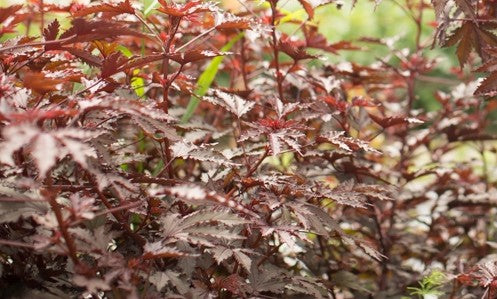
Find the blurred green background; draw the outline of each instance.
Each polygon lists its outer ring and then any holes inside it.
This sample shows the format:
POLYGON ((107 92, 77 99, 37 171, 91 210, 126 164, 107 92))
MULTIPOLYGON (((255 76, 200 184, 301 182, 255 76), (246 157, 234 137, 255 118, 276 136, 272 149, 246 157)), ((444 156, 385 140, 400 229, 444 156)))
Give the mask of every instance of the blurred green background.
MULTIPOLYGON (((319 25, 319 30, 330 42, 351 41, 366 48, 364 51, 343 51, 338 55, 328 55, 329 62, 336 63, 349 61, 364 64, 374 63, 379 58, 385 58, 391 51, 385 47, 362 42, 359 40, 365 37, 372 38, 395 40, 394 47, 399 50, 404 49, 415 50, 416 26, 408 11, 403 8, 405 1, 385 0, 378 4, 373 1, 359 0, 352 9, 352 1, 346 1, 340 9, 335 5, 328 5, 317 9, 315 20, 319 25)), ((428 110, 434 110, 440 107, 434 96, 436 90, 449 91, 452 86, 448 84, 442 84, 436 81, 450 82, 456 77, 450 74, 451 68, 459 66, 455 54, 455 48, 441 48, 435 45, 434 49, 425 49, 423 55, 438 61, 436 66, 428 75, 436 79, 432 82, 426 81, 418 82, 416 91, 417 99, 414 108, 424 108, 428 110)), ((423 44, 431 46, 435 30, 431 25, 435 19, 434 12, 430 9, 424 9, 421 40, 423 44)), ((297 0, 289 0, 282 8, 301 14, 303 20, 306 15, 297 0)), ((389 61, 394 65, 399 62, 394 59, 389 61)), ((294 30, 289 28, 289 33, 294 30)))

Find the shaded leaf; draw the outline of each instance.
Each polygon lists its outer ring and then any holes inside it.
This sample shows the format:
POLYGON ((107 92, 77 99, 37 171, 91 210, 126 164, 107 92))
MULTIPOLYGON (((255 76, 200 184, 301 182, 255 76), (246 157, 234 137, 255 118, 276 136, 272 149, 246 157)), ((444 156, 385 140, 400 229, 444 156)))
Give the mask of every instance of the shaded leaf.
POLYGON ((213 7, 211 3, 204 3, 201 1, 190 1, 183 5, 173 4, 169 4, 164 0, 159 0, 161 7, 158 8, 159 11, 173 17, 185 17, 194 14, 207 11, 212 9, 213 7))
POLYGON ((113 53, 108 56, 103 60, 102 65, 101 78, 107 78, 117 73, 121 68, 128 61, 127 58, 122 55, 121 52, 118 51, 113 53))
POLYGON ((475 23, 471 21, 465 21, 462 26, 455 30, 455 31, 447 40, 444 46, 451 46, 459 43, 456 52, 461 66, 463 66, 467 61, 472 50, 474 49, 483 60, 486 60, 487 58, 482 49, 493 46, 497 46, 497 37, 491 32, 487 30, 483 26, 479 26, 475 23))
POLYGON ((73 17, 80 17, 95 13, 104 12, 110 16, 114 16, 122 14, 134 14, 134 9, 131 5, 130 0, 126 0, 116 4, 109 4, 107 3, 95 5, 88 7, 80 9, 73 13, 73 17))
POLYGON ((242 250, 236 250, 236 248, 233 252, 234 257, 247 272, 250 273, 252 266, 251 268, 252 263, 252 259, 241 251, 242 250))
POLYGON ((187 255, 187 254, 178 250, 177 248, 166 246, 160 241, 156 242, 150 243, 146 243, 143 249, 144 249, 144 253, 143 257, 146 259, 150 259, 171 258, 176 258, 181 257, 187 255))
POLYGON ((231 166, 237 165, 228 159, 221 153, 213 149, 206 146, 199 146, 181 141, 177 142, 171 146, 171 150, 174 157, 178 158, 198 160, 197 161, 211 162, 222 165, 231 166))
MULTIPOLYGON (((49 24, 47 28, 43 30, 43 35, 46 41, 56 40, 54 39, 56 39, 59 32, 60 26, 60 25, 57 19, 56 19, 51 23, 49 24)), ((46 44, 45 49, 49 50, 49 45, 47 45, 46 44)))
POLYGON ((208 50, 188 50, 190 51, 183 52, 179 52, 169 55, 169 58, 183 65, 189 63, 198 61, 219 56, 223 56, 231 54, 232 53, 226 52, 216 52, 208 50))
POLYGON ((22 5, 10 5, 12 6, 4 7, 0 8, 0 23, 4 23, 7 19, 8 18, 12 16, 17 12, 24 6, 22 5))
POLYGON ((328 142, 337 146, 341 149, 347 151, 351 152, 355 152, 359 150, 363 150, 367 152, 371 152, 373 153, 380 154, 382 153, 372 147, 366 142, 362 140, 344 136, 345 132, 343 131, 331 131, 326 134, 318 137, 315 139, 319 142, 328 142))
POLYGON ((478 87, 475 92, 475 95, 489 95, 491 96, 497 94, 497 72, 494 72, 487 77, 482 81, 478 87))
POLYGON ((61 84, 65 80, 58 78, 49 77, 45 74, 40 72, 29 72, 24 75, 23 81, 24 87, 25 87, 34 91, 41 94, 45 94, 50 92, 59 90, 61 88, 61 84))
POLYGON ((38 168, 40 172, 39 175, 40 178, 44 178, 47 172, 54 166, 57 159, 61 156, 58 149, 59 143, 49 134, 43 133, 37 136, 33 144, 32 152, 31 154, 35 160, 38 168))
POLYGON ((397 116, 383 117, 375 115, 370 113, 369 115, 372 120, 379 125, 384 128, 387 128, 393 126, 404 124, 420 124, 424 123, 424 122, 416 118, 410 117, 397 116))
POLYGON ((230 94, 219 90, 215 90, 212 94, 215 96, 206 96, 202 99, 215 104, 221 106, 239 118, 248 112, 254 107, 255 103, 253 102, 249 102, 238 96, 234 94, 230 94))

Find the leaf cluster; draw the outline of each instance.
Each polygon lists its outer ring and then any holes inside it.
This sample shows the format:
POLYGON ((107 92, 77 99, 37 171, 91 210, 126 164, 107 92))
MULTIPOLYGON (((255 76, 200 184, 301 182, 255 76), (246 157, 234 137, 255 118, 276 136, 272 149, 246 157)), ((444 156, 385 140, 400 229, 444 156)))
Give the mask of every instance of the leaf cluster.
POLYGON ((407 0, 401 4, 418 29, 414 49, 399 49, 394 40, 369 38, 331 43, 319 32, 318 12, 323 5, 342 6, 336 1, 296 0, 305 17, 286 11, 286 1, 240 1, 231 11, 214 1, 157 1, 144 8, 139 1, 125 0, 63 5, 33 1, 0 9, 0 297, 42 298, 93 297, 120 298, 395 298, 406 294, 451 293, 452 299, 470 292, 491 297, 497 294, 495 258, 490 254, 497 236, 494 217, 497 205, 495 165, 496 139, 491 128, 495 106, 493 99, 496 60, 495 9, 491 1, 456 0, 453 8, 444 0, 433 1, 434 8, 422 1, 407 0), (461 65, 478 65, 478 56, 483 61, 478 70, 491 74, 481 82, 474 73, 458 70, 452 78, 439 78, 438 59, 429 58, 431 42, 454 47, 461 65), (344 51, 362 51, 368 56, 371 43, 389 49, 389 53, 369 66, 347 61, 333 64, 323 58, 333 54, 339 58, 344 51), (430 112, 419 106, 418 88, 427 81, 446 85, 434 94, 441 108, 430 112), (425 11, 434 10, 439 26, 430 41, 421 40, 425 11), (21 29, 21 25, 39 27, 39 37, 21 29), (440 269, 422 278, 432 268, 440 269))

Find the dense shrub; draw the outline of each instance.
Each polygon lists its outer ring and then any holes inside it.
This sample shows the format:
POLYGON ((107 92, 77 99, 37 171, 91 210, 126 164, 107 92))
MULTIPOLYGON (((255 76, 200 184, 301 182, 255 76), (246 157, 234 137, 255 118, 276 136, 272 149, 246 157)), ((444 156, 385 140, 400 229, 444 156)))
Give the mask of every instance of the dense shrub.
POLYGON ((413 49, 398 48, 394 38, 330 42, 320 33, 314 14, 324 5, 341 6, 339 2, 322 0, 293 0, 305 14, 285 10, 288 1, 237 1, 233 11, 208 1, 146 1, 146 6, 128 0, 64 6, 34 0, 0 9, 1 64, 0 85, 0 296, 23 298, 294 298, 395 298, 430 294, 454 298, 497 297, 496 231, 495 218, 497 199, 495 164, 496 142, 491 128, 497 88, 497 49, 495 1, 445 0, 399 2, 417 29, 413 49), (388 48, 388 54, 369 66, 350 62, 330 63, 324 58, 348 51, 362 51, 363 55, 377 56, 369 46, 388 48), (453 46, 461 68, 440 71, 438 58, 429 58, 431 47, 453 46), (420 107, 418 91, 426 81, 441 85, 434 95, 441 108, 432 112, 420 107), (433 25, 433 35, 426 40, 420 31, 433 25), (436 23, 425 19, 435 6, 436 23), (478 72, 487 74, 486 79, 478 79, 478 72), (41 37, 31 32, 40 27, 41 37))

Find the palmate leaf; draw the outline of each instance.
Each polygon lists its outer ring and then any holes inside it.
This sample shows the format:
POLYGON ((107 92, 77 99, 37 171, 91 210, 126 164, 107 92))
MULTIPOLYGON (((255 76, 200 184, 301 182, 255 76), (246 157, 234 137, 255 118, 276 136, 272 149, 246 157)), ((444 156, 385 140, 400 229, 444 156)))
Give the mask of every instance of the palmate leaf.
POLYGON ((170 59, 182 65, 189 63, 200 61, 206 59, 215 57, 229 55, 233 53, 227 52, 216 52, 208 50, 188 50, 190 51, 183 52, 179 52, 168 55, 170 59))
POLYGON ((285 39, 279 42, 278 47, 280 50, 289 56, 295 61, 298 61, 308 59, 312 59, 317 57, 306 52, 306 47, 304 42, 294 41, 290 40, 289 38, 285 38, 285 39))
POLYGON ((146 243, 143 248, 144 252, 143 256, 145 259, 168 258, 177 258, 182 257, 188 255, 192 255, 178 250, 177 248, 164 245, 161 241, 151 243, 146 243))
POLYGON ((363 150, 367 152, 371 152, 373 153, 380 154, 382 153, 372 147, 366 142, 362 140, 344 136, 345 132, 343 131, 330 131, 323 135, 319 136, 316 140, 319 142, 328 142, 334 145, 343 150, 351 152, 355 152, 359 150, 363 150))
POLYGON ((233 250, 229 248, 222 246, 217 246, 208 250, 211 252, 212 252, 214 258, 218 264, 220 264, 227 259, 233 256, 233 250))
POLYGON ((135 68, 140 68, 147 65, 152 63, 163 59, 168 56, 163 53, 159 54, 152 54, 142 57, 130 57, 127 63, 123 64, 119 69, 119 71, 122 71, 135 68))
POLYGON ((214 18, 214 23, 217 30, 222 32, 226 31, 230 32, 234 32, 238 29, 239 30, 250 29, 255 22, 247 18, 243 18, 226 11, 219 10, 215 9, 217 10, 212 11, 214 18))
POLYGON ((38 168, 40 172, 40 177, 45 177, 46 173, 50 170, 55 163, 57 159, 60 155, 58 150, 59 142, 49 134, 43 133, 37 136, 33 144, 33 149, 31 154, 35 160, 37 164, 38 168))
POLYGON ((159 0, 161 7, 158 8, 158 12, 159 11, 170 16, 177 17, 185 17, 202 12, 213 10, 216 8, 215 4, 210 2, 204 3, 201 1, 190 1, 182 5, 173 4, 169 4, 164 0, 159 0))
POLYGON ((455 4, 463 11, 466 16, 470 18, 474 21, 477 18, 475 8, 473 5, 471 0, 455 0, 455 4))
POLYGON ((124 1, 116 4, 106 3, 95 5, 78 10, 72 14, 75 17, 80 17, 95 13, 104 12, 110 16, 114 16, 122 14, 134 14, 134 9, 131 5, 129 0, 124 1))
POLYGON ((295 291, 300 294, 305 294, 310 295, 314 298, 328 298, 328 291, 325 285, 315 278, 299 276, 293 276, 291 282, 285 288, 295 291))
POLYGON ((252 267, 252 262, 253 262, 251 258, 242 251, 244 250, 236 249, 233 251, 233 255, 235 258, 244 269, 245 269, 249 274, 252 267))
MULTIPOLYGON (((204 209, 182 217, 176 214, 172 214, 167 216, 162 219, 162 229, 159 231, 164 238, 163 246, 180 241, 185 241, 194 245, 200 245, 212 248, 216 246, 215 243, 221 240, 227 241, 244 239, 245 238, 236 231, 226 229, 226 227, 238 225, 245 223, 240 217, 228 211, 223 211, 204 209)), ((166 252, 172 252, 172 249, 166 252)), ((155 244, 154 247, 160 246, 155 244)))
POLYGON ((284 147, 288 147, 294 151, 302 155, 301 151, 302 144, 306 142, 306 135, 302 132, 308 128, 295 121, 287 121, 280 119, 261 119, 256 123, 246 123, 251 129, 244 132, 239 141, 242 142, 254 138, 259 138, 262 136, 266 136, 268 142, 273 156, 277 156, 283 151, 284 147))
POLYGON ((358 208, 364 208, 368 205, 367 201, 367 197, 363 194, 354 190, 354 184, 352 181, 348 181, 342 183, 337 187, 335 189, 322 192, 320 196, 331 199, 339 204, 346 205, 358 208))
POLYGON ((116 51, 107 56, 103 61, 102 64, 101 78, 105 79, 119 72, 120 68, 127 63, 127 59, 120 51, 116 51))
POLYGON ((312 218, 313 213, 305 208, 305 204, 300 202, 290 202, 285 204, 285 208, 288 208, 294 215, 300 225, 306 230, 312 231, 319 235, 326 235, 327 231, 320 221, 317 221, 317 225, 313 225, 312 218))
MULTIPOLYGON (((60 26, 60 25, 57 19, 56 19, 51 23, 49 24, 47 28, 43 30, 43 37, 44 37, 46 41, 55 40, 59 32, 60 26)), ((45 49, 49 50, 46 48, 45 48, 45 49)))
POLYGON ((154 107, 138 101, 128 100, 121 100, 110 97, 102 97, 89 101, 83 100, 78 103, 81 108, 81 114, 85 114, 93 111, 112 110, 124 116, 128 116, 149 135, 153 135, 157 133, 161 133, 172 142, 180 139, 176 132, 172 126, 173 123, 178 122, 175 118, 158 110, 154 107))
POLYGON ((277 97, 275 97, 271 103, 278 116, 279 119, 283 119, 289 114, 298 110, 304 109, 307 105, 300 103, 284 103, 277 97))
POLYGON ((252 23, 248 20, 236 17, 232 17, 234 18, 223 19, 220 23, 216 22, 216 29, 220 31, 226 31, 231 30, 229 31, 236 30, 240 30, 249 29, 251 24, 252 23))
POLYGON ((95 254, 99 253, 101 254, 107 252, 110 244, 112 244, 114 238, 118 238, 122 233, 110 229, 110 227, 105 225, 100 225, 91 231, 78 227, 74 227, 70 228, 70 232, 74 237, 77 244, 80 249, 94 252, 95 254))
MULTIPOLYGON (((336 231, 340 233, 341 231, 338 222, 334 219, 325 211, 322 208, 312 204, 303 204, 303 206, 301 206, 314 215, 315 215, 314 219, 311 218, 311 220, 313 227, 321 228, 325 228, 329 231, 334 232, 336 231), (314 222, 315 219, 318 222, 314 222)), ((320 232, 323 229, 319 229, 320 232)))
POLYGON ((77 18, 72 21, 72 26, 61 35, 58 39, 68 39, 67 41, 61 42, 62 45, 83 42, 87 42, 106 39, 112 39, 121 36, 135 36, 144 38, 148 38, 148 36, 133 30, 128 27, 116 22, 105 20, 88 21, 82 18, 77 18))
POLYGON ((2 134, 4 140, 1 144, 0 151, 0 162, 13 166, 15 164, 12 157, 13 153, 26 144, 28 144, 36 135, 40 133, 38 129, 33 126, 29 125, 23 125, 19 126, 15 126, 7 127, 3 129, 2 134))
POLYGON ((478 95, 494 96, 497 92, 497 60, 496 56, 497 52, 497 47, 493 47, 485 49, 485 53, 491 58, 481 65, 476 71, 481 72, 486 72, 490 73, 486 78, 481 81, 478 87, 473 94, 478 95))
POLYGON ((56 91, 61 89, 63 82, 67 81, 66 78, 58 78, 52 77, 45 73, 39 72, 29 72, 24 75, 23 81, 24 87, 36 92, 40 94, 46 94, 50 92, 56 91))
POLYGON ((253 102, 249 102, 245 100, 239 96, 235 94, 230 94, 219 90, 215 90, 209 94, 213 96, 204 96, 202 99, 214 104, 221 106, 239 118, 248 112, 254 107, 255 103, 253 102))
POLYGON ((184 201, 188 203, 199 204, 216 204, 231 208, 248 215, 258 218, 258 216, 241 204, 225 196, 209 190, 194 184, 183 184, 172 187, 168 187, 156 190, 151 194, 155 195, 168 194, 176 197, 180 200, 184 201))
POLYGON ((8 18, 12 16, 24 6, 20 5, 10 5, 12 6, 4 7, 0 8, 0 24, 3 23, 8 18))
POLYGON ((369 116, 372 120, 383 128, 388 128, 394 126, 401 125, 416 124, 420 124, 424 123, 423 121, 417 118, 404 116, 379 116, 375 114, 369 112, 369 116))
POLYGON ((283 131, 269 133, 268 138, 269 138, 269 142, 271 149, 272 155, 275 156, 279 155, 283 150, 284 145, 286 145, 296 152, 302 155, 301 150, 300 152, 301 146, 299 140, 305 137, 304 133, 294 131, 286 130, 281 130, 283 131))
POLYGON ((355 184, 354 189, 355 191, 360 193, 368 197, 379 200, 394 200, 393 194, 398 189, 394 187, 387 185, 364 184, 355 184))
POLYGON ((228 159, 221 153, 215 150, 211 147, 205 146, 199 146, 189 143, 183 141, 179 141, 172 145, 171 148, 172 153, 175 158, 191 159, 199 161, 210 162, 230 167, 236 166, 237 164, 232 162, 228 159))
POLYGON ((218 245, 218 246, 208 249, 212 254, 217 263, 220 264, 224 261, 232 257, 239 262, 242 267, 248 272, 249 274, 252 268, 252 264, 253 260, 248 254, 256 254, 253 250, 241 248, 230 248, 223 246, 218 245))
POLYGON ((497 72, 493 72, 487 77, 483 80, 475 91, 475 95, 483 95, 494 96, 497 92, 497 72))
POLYGON ((473 48, 484 61, 489 57, 483 52, 483 49, 497 46, 497 37, 492 32, 488 30, 482 25, 477 25, 477 23, 470 21, 465 21, 461 27, 457 28, 451 36, 447 40, 444 45, 446 47, 458 44, 456 53, 460 64, 462 66, 466 63, 473 48))
POLYGON ((341 239, 344 244, 353 248, 359 249, 369 256, 380 261, 386 257, 379 252, 369 244, 357 239, 357 238, 349 235, 342 230, 336 220, 332 218, 329 214, 320 207, 310 204, 306 204, 305 207, 315 215, 315 219, 322 222, 321 226, 327 227, 329 234, 333 236, 337 236, 341 239))
POLYGON ((175 272, 171 270, 165 270, 167 271, 156 272, 149 276, 148 280, 156 287, 159 292, 169 283, 177 289, 180 294, 186 294, 189 290, 189 286, 184 280, 180 278, 180 273, 175 272))
POLYGON ((257 263, 252 263, 252 267, 248 277, 249 282, 248 287, 250 288, 251 294, 256 294, 264 292, 271 292, 277 294, 283 293, 285 287, 289 281, 282 270, 271 265, 264 264, 258 268, 257 263))
POLYGON ((6 33, 12 32, 15 32, 14 28, 18 23, 22 22, 24 18, 20 16, 19 12, 23 7, 23 5, 10 5, 12 6, 2 7, 0 9, 0 23, 2 26, 2 28, 0 28, 0 37, 4 37, 2 36, 6 33))
POLYGON ((167 285, 170 280, 168 275, 164 272, 156 272, 149 276, 148 280, 156 287, 158 291, 160 291, 167 285))
POLYGON ((325 187, 319 188, 315 195, 322 198, 328 198, 333 200, 340 204, 361 208, 369 206, 368 199, 384 200, 393 200, 392 196, 394 189, 393 187, 384 185, 355 184, 353 180, 349 180, 339 184, 338 186, 331 190, 325 187))
POLYGON ((356 240, 355 245, 359 247, 361 249, 369 256, 377 260, 377 261, 381 261, 385 259, 386 257, 382 254, 375 248, 372 245, 360 240, 356 240))
POLYGON ((99 57, 91 54, 90 52, 76 48, 70 47, 62 47, 60 48, 70 53, 80 59, 84 62, 91 66, 100 67, 102 66, 102 59, 99 57))
POLYGON ((304 32, 306 45, 309 48, 313 48, 318 49, 335 54, 339 54, 338 50, 360 50, 361 48, 352 44, 350 41, 341 41, 331 44, 329 42, 327 38, 323 34, 319 32, 319 27, 314 25, 309 24, 304 32))
MULTIPOLYGON (((373 297, 397 291, 400 284, 413 281, 419 273, 403 270, 413 255, 437 263, 437 248, 459 237, 461 224, 475 242, 465 242, 450 253, 449 263, 478 251, 486 208, 492 204, 493 187, 486 191, 481 167, 469 162, 444 170, 426 171, 425 163, 446 163, 454 148, 462 145, 461 137, 479 136, 486 128, 485 114, 494 108, 491 102, 477 109, 480 101, 467 92, 438 97, 444 109, 428 112, 423 109, 408 111, 406 92, 412 82, 425 81, 435 63, 425 57, 423 42, 415 52, 398 49, 391 38, 376 42, 388 46, 386 59, 367 67, 353 63, 321 63, 309 65, 297 61, 314 57, 309 49, 331 53, 354 48, 348 41, 331 44, 318 30, 317 7, 337 0, 293 0, 291 4, 304 7, 289 15, 284 1, 235 1, 234 15, 223 12, 227 5, 216 6, 215 1, 144 0, 143 16, 134 12, 131 0, 95 1, 87 6, 76 4, 64 6, 33 0, 20 11, 0 9, 0 35, 12 31, 17 20, 46 23, 42 37, 17 38, 2 44, 0 86, 0 180, 18 181, 18 193, 4 196, 0 202, 1 244, 10 261, 0 265, 1 274, 47 291, 59 289, 76 296, 99 296, 186 298, 272 298, 373 297), (434 197, 440 209, 449 204, 450 213, 434 213, 430 231, 413 229, 411 208, 434 197), (382 185, 368 185, 346 180, 353 177, 362 182, 390 181, 407 185, 399 192, 399 205, 380 201, 392 199, 396 191, 382 185), (30 191, 55 194, 59 207, 42 202, 40 209, 33 207, 43 198, 27 197, 30 191), (433 172, 426 190, 412 192, 409 181, 433 172), (58 21, 45 22, 55 12, 76 18, 65 33, 58 21), (373 137, 377 132, 384 141, 374 143, 393 155, 385 157, 367 141, 351 136, 373 137), (278 81, 282 98, 275 97, 275 72, 277 61, 284 74, 278 81), (462 200, 483 206, 472 209, 452 205, 453 199, 462 200), (338 272, 354 273, 349 284, 341 284, 338 272), (280 32, 284 22, 296 29, 290 38, 280 32), (188 122, 202 99, 207 109, 188 122), (224 56, 231 46, 236 54, 226 63, 224 56), (210 88, 222 67, 223 75, 215 88, 210 88), (434 123, 422 126, 411 115, 434 123), (429 247, 411 245, 427 238, 429 247), (41 251, 33 261, 30 245, 41 251), (152 15, 147 15, 159 2, 161 8, 152 15), (363 284, 373 291, 360 295, 363 284), (480 193, 466 185, 482 185, 480 193), (275 50, 287 58, 276 61, 275 50), (188 124, 178 124, 181 115, 188 124), (12 207, 5 202, 18 200, 12 207), (331 287, 336 294, 326 294, 331 287)), ((464 28, 455 42, 463 59, 479 48, 463 39, 478 39, 483 48, 492 44, 493 23, 487 14, 494 13, 487 0, 451 0, 452 8, 443 0, 438 2, 436 16, 447 27, 475 23, 464 28)), ((484 95, 494 92, 497 78, 491 74, 478 89, 484 95)), ((406 7, 414 13, 428 9, 424 3, 406 7)), ((483 285, 490 288, 496 271, 490 270, 483 285)), ((492 154, 491 142, 485 142, 481 155, 492 154)), ((485 72, 495 74, 497 67, 488 60, 485 72)), ((481 48, 486 58, 497 56, 481 48)))
MULTIPOLYGON (((192 227, 182 230, 186 234, 185 237, 190 240, 194 240, 189 238, 193 237, 191 236, 202 237, 206 236, 212 239, 235 240, 242 240, 246 238, 237 232, 232 232, 225 229, 211 226, 196 226, 192 227)), ((208 246, 210 246, 206 244, 202 244, 208 246)), ((210 245, 213 246, 215 245, 210 245)))
POLYGON ((190 227, 198 224, 203 223, 214 221, 221 223, 227 226, 234 226, 243 224, 250 223, 250 221, 235 214, 220 210, 216 210, 214 211, 201 211, 195 212, 184 217, 182 221, 181 227, 184 228, 190 227))
POLYGON ((57 159, 63 158, 67 155, 71 155, 75 161, 85 168, 88 167, 87 158, 96 158, 96 151, 86 142, 91 139, 99 136, 103 132, 94 132, 78 129, 73 129, 69 128, 46 132, 41 131, 40 129, 29 124, 22 125, 13 125, 5 128, 2 132, 5 141, 0 143, 0 162, 10 165, 14 165, 14 161, 12 158, 13 153, 26 145, 30 145, 29 150, 39 170, 39 177, 43 178, 48 170, 54 166, 57 159))
MULTIPOLYGON (((25 219, 36 216, 42 216, 46 215, 49 211, 49 207, 47 203, 42 201, 30 202, 4 202, 0 201, 0 223, 12 223, 17 222, 21 218, 25 219)), ((0 196, 2 196, 1 192, 0 196)))

